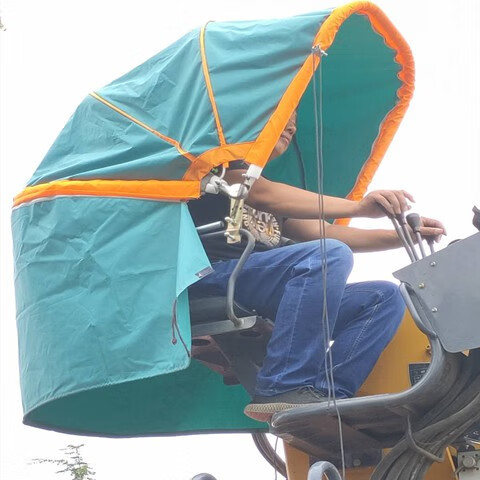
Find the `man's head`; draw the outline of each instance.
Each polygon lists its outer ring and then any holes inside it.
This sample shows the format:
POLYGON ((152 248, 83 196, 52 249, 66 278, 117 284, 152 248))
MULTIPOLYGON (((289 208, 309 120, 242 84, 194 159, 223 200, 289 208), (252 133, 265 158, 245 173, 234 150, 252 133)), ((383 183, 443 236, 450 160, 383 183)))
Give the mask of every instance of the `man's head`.
POLYGON ((283 154, 287 149, 296 131, 296 119, 297 115, 295 111, 290 118, 285 128, 277 142, 274 148, 270 157, 272 159, 277 157, 283 154))

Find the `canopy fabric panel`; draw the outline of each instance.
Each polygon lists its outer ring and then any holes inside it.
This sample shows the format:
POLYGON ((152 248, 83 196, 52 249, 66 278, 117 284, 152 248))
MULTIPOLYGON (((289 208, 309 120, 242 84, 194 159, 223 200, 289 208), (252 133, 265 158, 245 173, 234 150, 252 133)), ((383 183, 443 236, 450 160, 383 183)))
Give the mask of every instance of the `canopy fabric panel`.
POLYGON ((78 108, 29 182, 29 186, 39 185, 62 179, 77 180, 95 180, 99 179, 118 180, 181 180, 185 171, 190 165, 190 161, 179 153, 175 146, 156 136, 92 97, 87 97, 78 108))
POLYGON ((318 192, 315 103, 320 111, 325 193, 359 199, 364 194, 399 125, 413 93, 413 58, 404 40, 383 13, 370 2, 355 2, 346 6, 291 18, 250 22, 211 23, 192 32, 130 72, 88 96, 75 111, 25 188, 15 199, 12 220, 22 396, 26 424, 60 431, 110 436, 130 436, 217 431, 262 431, 266 425, 248 419, 241 413, 249 398, 241 386, 224 386, 221 376, 189 358, 191 345, 187 288, 211 270, 185 203, 200 197, 200 181, 213 167, 238 159, 264 168, 267 177, 318 192), (293 144, 285 154, 269 163, 270 155, 294 109, 298 111, 297 149, 293 144), (318 55, 319 47, 329 55, 318 55))
POLYGON ((279 20, 265 21, 209 23, 206 28, 205 46, 212 86, 221 123, 227 143, 238 143, 252 141, 256 139, 273 113, 280 99, 306 59, 311 55, 312 40, 331 10, 279 20), (238 97, 242 98, 242 108, 239 110, 238 97))
MULTIPOLYGON (((191 344, 187 288, 209 270, 209 262, 202 248, 185 203, 165 203, 132 199, 85 197, 73 196, 31 203, 15 209, 12 216, 15 250, 17 314, 22 394, 27 423, 40 423, 45 411, 55 413, 45 425, 52 427, 58 425, 56 404, 75 406, 78 395, 96 391, 96 398, 110 398, 110 390, 116 386, 137 381, 149 384, 151 378, 187 368, 190 363, 189 350, 191 344), (168 231, 168 242, 163 234, 168 231)), ((141 389, 136 389, 137 394, 123 399, 123 407, 129 411, 136 405, 142 410, 141 389)), ((81 409, 69 409, 69 420, 59 430, 71 429, 68 423, 85 414, 81 409)), ((84 401, 83 408, 93 412, 98 406, 84 401)), ((124 410, 116 412, 128 420, 131 416, 124 410)))
MULTIPOLYGON (((323 135, 325 151, 325 187, 351 198, 360 198, 365 192, 404 115, 413 92, 414 64, 408 45, 379 8, 368 2, 354 2, 343 7, 291 18, 267 21, 210 23, 203 28, 192 32, 143 64, 85 99, 55 142, 29 183, 29 187, 69 180, 91 181, 100 179, 124 181, 123 188, 128 191, 129 180, 144 181, 151 179, 168 182, 173 180, 200 181, 213 167, 239 158, 262 167, 267 164, 271 152, 292 113, 301 103, 312 106, 312 99, 304 97, 315 71, 321 62, 324 78, 322 89, 324 102, 323 135), (329 56, 319 56, 311 51, 314 46, 322 48, 329 56), (339 172, 344 186, 337 188, 339 172)), ((308 139, 306 150, 309 158, 313 143, 310 135, 314 125, 313 111, 300 108, 298 137, 308 139)), ((287 155, 279 169, 278 179, 290 182, 290 176, 280 173, 291 166, 287 155)), ((277 179, 276 168, 270 167, 269 175, 277 179)), ((309 186, 315 184, 314 175, 309 175, 309 186)), ((307 162, 315 166, 315 157, 307 162)), ((179 193, 178 200, 184 200, 185 196, 179 193)))

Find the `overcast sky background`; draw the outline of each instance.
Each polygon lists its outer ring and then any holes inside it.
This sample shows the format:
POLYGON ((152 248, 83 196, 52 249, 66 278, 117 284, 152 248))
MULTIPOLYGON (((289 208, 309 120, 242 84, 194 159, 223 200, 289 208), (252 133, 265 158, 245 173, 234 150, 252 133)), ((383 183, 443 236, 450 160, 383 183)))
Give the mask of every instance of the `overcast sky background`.
MULTIPOLYGON (((61 0, 3 0, 0 4, 0 13, 7 30, 0 33, 0 166, 1 261, 0 276, 1 327, 0 479, 10 480, 68 478, 55 474, 52 466, 28 465, 29 460, 36 457, 59 458, 59 449, 69 444, 85 443, 84 456, 95 468, 98 480, 142 478, 169 480, 187 480, 200 471, 208 471, 221 480, 274 478, 273 472, 256 451, 248 435, 225 435, 119 440, 75 437, 23 426, 17 362, 10 213, 13 196, 21 191, 53 141, 77 106, 88 92, 108 83, 153 55, 190 30, 210 20, 236 20, 281 17, 305 13, 332 6, 331 0, 299 0, 292 2, 245 0, 241 2, 178 0, 174 2, 91 0, 76 2, 61 0)), ((416 61, 416 90, 410 109, 370 188, 404 188, 415 195, 419 213, 441 219, 448 228, 448 241, 473 234, 471 207, 475 203, 480 207, 480 29, 480 4, 475 0, 444 1, 378 0, 379 5, 410 44, 416 61)), ((391 272, 408 263, 406 253, 398 251, 379 254, 357 255, 352 281, 379 278, 392 279, 391 272)), ((389 226, 387 221, 357 221, 352 225, 368 227, 389 226)))

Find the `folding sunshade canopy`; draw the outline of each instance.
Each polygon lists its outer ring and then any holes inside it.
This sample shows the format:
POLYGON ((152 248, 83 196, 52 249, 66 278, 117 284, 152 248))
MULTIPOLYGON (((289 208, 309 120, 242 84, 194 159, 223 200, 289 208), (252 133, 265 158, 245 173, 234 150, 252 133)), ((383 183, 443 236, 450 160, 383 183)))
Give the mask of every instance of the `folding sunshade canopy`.
POLYGON ((249 398, 241 386, 224 386, 221 376, 188 357, 191 343, 187 290, 210 267, 185 203, 200 196, 200 181, 214 167, 238 158, 262 168, 266 177, 312 190, 317 189, 315 98, 322 115, 324 177, 324 193, 358 199, 363 195, 406 110, 413 91, 413 61, 408 46, 384 14, 370 2, 356 2, 343 7, 285 19, 264 21, 210 23, 192 32, 124 76, 88 96, 73 114, 26 187, 15 199, 12 218, 16 269, 15 275, 21 382, 26 424, 61 431, 112 436, 152 435, 207 431, 241 431, 265 428, 241 413, 249 398), (267 165, 267 161, 293 110, 297 109, 297 139, 301 156, 293 148, 267 165), (314 97, 312 77, 317 82, 314 97))

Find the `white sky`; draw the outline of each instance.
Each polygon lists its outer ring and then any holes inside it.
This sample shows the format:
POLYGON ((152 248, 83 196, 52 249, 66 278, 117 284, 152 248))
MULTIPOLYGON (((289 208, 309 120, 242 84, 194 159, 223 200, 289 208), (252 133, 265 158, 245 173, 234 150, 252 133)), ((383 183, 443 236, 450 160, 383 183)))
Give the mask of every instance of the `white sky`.
MULTIPOLYGON (((301 0, 294 2, 247 0, 240 2, 179 0, 175 2, 106 0, 76 2, 61 0, 2 0, 0 13, 7 30, 0 33, 0 121, 1 267, 0 271, 1 329, 0 478, 9 480, 52 479, 54 467, 28 464, 29 459, 36 457, 59 457, 58 449, 70 444, 85 443, 84 456, 95 468, 98 479, 158 478, 164 480, 187 480, 200 471, 208 471, 221 480, 274 478, 273 472, 256 451, 248 435, 225 435, 119 440, 74 437, 23 426, 17 364, 11 235, 9 222, 12 197, 21 190, 72 112, 88 92, 109 82, 148 58, 188 31, 210 20, 234 20, 279 17, 319 10, 332 5, 330 0, 301 0)), ((480 4, 475 0, 444 1, 378 0, 377 4, 382 8, 410 44, 416 60, 417 70, 416 91, 409 111, 383 162, 371 188, 404 188, 415 195, 419 213, 441 219, 447 226, 450 240, 473 234, 471 208, 475 202, 480 208, 480 29, 480 4)), ((391 279, 391 272, 406 264, 406 253, 399 251, 358 256, 352 280, 379 278, 391 279)), ((389 226, 385 221, 354 221, 355 226, 389 226)))

